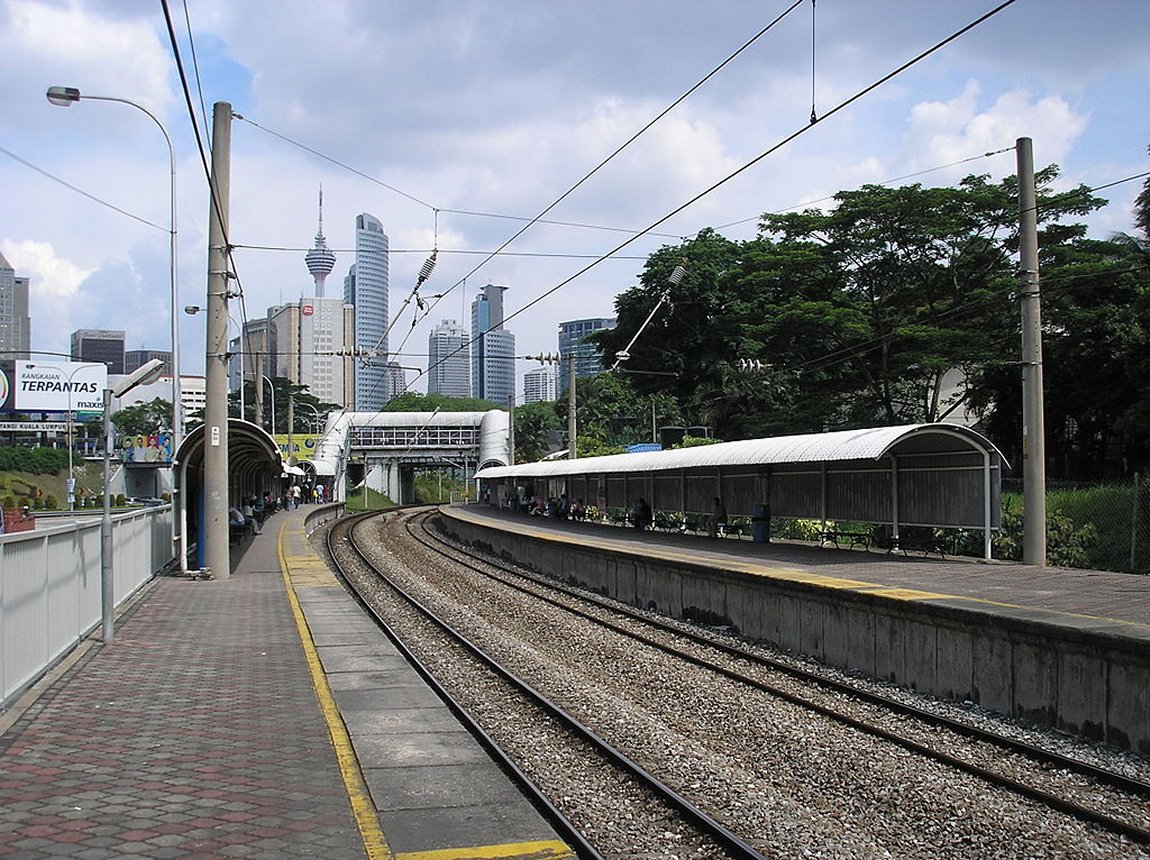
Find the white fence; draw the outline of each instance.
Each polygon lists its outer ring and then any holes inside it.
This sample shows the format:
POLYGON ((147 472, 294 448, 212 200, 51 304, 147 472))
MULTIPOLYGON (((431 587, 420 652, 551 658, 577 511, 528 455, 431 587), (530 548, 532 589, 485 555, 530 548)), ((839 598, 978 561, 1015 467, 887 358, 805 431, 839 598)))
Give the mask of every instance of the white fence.
MULTIPOLYGON (((0 536, 0 712, 6 709, 12 701, 101 623, 101 517, 88 516, 56 524, 49 518, 38 519, 36 530, 0 536)), ((115 602, 117 606, 160 571, 172 557, 171 504, 113 516, 113 575, 115 602)))

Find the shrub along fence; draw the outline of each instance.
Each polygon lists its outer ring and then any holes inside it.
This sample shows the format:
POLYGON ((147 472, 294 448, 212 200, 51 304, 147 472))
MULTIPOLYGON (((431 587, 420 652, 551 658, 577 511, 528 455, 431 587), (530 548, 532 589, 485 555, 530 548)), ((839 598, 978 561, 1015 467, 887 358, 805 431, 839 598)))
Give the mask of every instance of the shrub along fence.
MULTIPOLYGON (((1060 567, 1150 574, 1150 476, 1136 474, 1132 480, 1100 483, 1051 483, 1047 490, 1047 555, 1049 564, 1060 567)), ((1023 542, 1023 501, 1021 480, 1003 480, 1002 501, 1002 528, 993 534, 993 555, 999 559, 1021 561, 1023 542)), ((982 533, 905 526, 901 531, 905 545, 925 547, 951 555, 982 556, 982 533)), ((772 537, 812 541, 819 541, 822 524, 815 520, 772 519, 772 537)), ((871 530, 875 546, 884 546, 884 527, 842 522, 833 524, 837 530, 856 531, 871 530)))

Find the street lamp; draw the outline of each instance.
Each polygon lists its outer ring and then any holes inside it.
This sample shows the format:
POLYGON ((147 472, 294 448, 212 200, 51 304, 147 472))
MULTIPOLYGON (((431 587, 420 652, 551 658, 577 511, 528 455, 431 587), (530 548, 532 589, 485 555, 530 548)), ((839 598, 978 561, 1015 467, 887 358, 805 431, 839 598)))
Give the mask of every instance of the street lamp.
POLYGON ((181 382, 180 378, 177 274, 176 165, 173 146, 169 134, 157 117, 144 107, 130 100, 113 97, 82 95, 78 88, 54 86, 48 88, 46 95, 49 102, 56 106, 65 107, 82 100, 113 102, 124 104, 143 112, 154 122, 163 135, 168 148, 170 173, 170 238, 169 261, 171 335, 171 366, 173 414, 172 445, 173 455, 177 450, 184 434, 184 425, 181 382))
MULTIPOLYGON (((159 375, 165 363, 159 359, 151 359, 113 387, 105 387, 103 393, 103 416, 104 438, 103 467, 103 511, 101 525, 101 600, 103 639, 104 643, 112 643, 114 635, 114 595, 113 540, 111 518, 110 468, 111 450, 114 446, 113 426, 111 418, 111 404, 113 397, 121 397, 139 385, 153 382, 159 375)), ((174 520, 176 513, 173 505, 172 515, 174 520)))
MULTIPOLYGON (((237 337, 240 374, 238 387, 239 405, 239 418, 246 420, 245 384, 247 372, 245 367, 246 341, 244 329, 229 312, 228 319, 231 324, 235 326, 238 333, 237 337)), ((198 305, 188 305, 184 307, 184 312, 189 315, 195 315, 207 309, 198 305)), ((230 389, 230 376, 229 378, 229 391, 230 389)))
POLYGON ((294 401, 293 397, 293 402, 311 409, 315 415, 315 420, 316 422, 314 432, 318 434, 322 419, 317 407, 309 403, 298 401, 294 401))
POLYGON ((269 387, 271 398, 271 416, 270 433, 274 436, 275 430, 275 395, 274 386, 271 379, 268 376, 261 374, 261 378, 267 382, 269 387))

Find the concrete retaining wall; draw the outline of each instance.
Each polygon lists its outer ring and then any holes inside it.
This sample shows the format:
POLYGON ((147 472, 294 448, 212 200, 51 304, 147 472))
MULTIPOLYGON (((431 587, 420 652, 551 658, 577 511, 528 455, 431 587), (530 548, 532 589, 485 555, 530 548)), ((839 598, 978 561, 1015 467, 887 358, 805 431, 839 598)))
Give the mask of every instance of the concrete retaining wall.
POLYGON ((1057 728, 1150 755, 1150 638, 1139 638, 1130 627, 1100 619, 1003 606, 980 608, 977 601, 961 599, 916 599, 914 593, 824 587, 816 583, 729 571, 705 565, 600 549, 588 544, 521 535, 452 515, 445 509, 445 530, 466 542, 482 544, 552 576, 574 582, 636 606, 654 609, 671 617, 726 619, 743 634, 809 655, 831 665, 854 670, 943 698, 970 701, 997 712, 1057 728))

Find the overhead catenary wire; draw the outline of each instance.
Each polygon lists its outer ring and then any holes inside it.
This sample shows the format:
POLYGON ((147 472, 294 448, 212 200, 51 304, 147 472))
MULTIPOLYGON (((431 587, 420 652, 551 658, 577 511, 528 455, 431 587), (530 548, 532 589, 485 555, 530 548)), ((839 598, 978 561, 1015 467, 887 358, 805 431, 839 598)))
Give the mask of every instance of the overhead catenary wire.
MULTIPOLYGON (((638 240, 643 235, 659 226, 810 130, 815 125, 807 124, 781 139, 757 156, 701 191, 652 223, 645 230, 622 242, 563 280, 549 288, 519 309, 504 317, 504 323, 512 320, 638 240)), ((832 107, 823 117, 821 121, 840 112, 868 94, 1014 4, 1018 0, 1006 0, 945 38, 926 49, 832 107)), ((467 343, 441 359, 441 363, 476 341, 480 335, 471 338, 467 343)))
MULTIPOLYGON (((803 0, 795 0, 792 4, 703 77, 619 146, 612 152, 499 246, 490 256, 481 261, 445 291, 435 296, 424 310, 424 316, 429 315, 441 301, 519 237, 617 156, 688 97, 800 6, 803 0)), ((415 320, 403 341, 404 345, 419 320, 415 320)), ((638 236, 632 236, 628 244, 638 236)), ((440 211, 451 211, 443 207, 440 211)), ((467 345, 475 341, 474 337, 467 345)))

